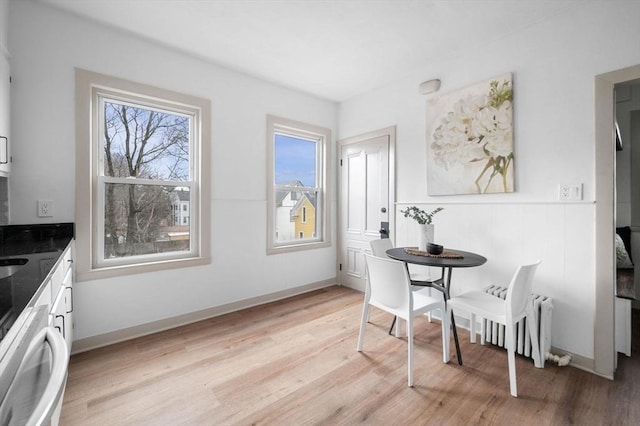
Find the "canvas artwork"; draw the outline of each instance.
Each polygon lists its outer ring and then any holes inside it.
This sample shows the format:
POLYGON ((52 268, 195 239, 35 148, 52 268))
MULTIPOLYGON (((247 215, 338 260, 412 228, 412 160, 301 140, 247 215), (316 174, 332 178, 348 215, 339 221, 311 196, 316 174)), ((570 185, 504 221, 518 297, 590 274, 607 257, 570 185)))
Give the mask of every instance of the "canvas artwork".
POLYGON ((428 195, 506 193, 514 191, 513 116, 512 99, 513 101, 512 73, 504 75, 481 82, 460 90, 432 98, 428 101, 427 112, 427 180, 428 195))

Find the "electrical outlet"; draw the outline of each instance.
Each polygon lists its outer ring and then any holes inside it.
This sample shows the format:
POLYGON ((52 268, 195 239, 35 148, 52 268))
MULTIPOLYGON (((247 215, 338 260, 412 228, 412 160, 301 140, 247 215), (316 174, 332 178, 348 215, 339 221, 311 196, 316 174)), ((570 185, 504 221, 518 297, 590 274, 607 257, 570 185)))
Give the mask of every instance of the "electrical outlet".
POLYGON ((558 184, 558 199, 564 201, 578 201, 582 200, 583 195, 583 191, 582 184, 558 184))
POLYGON ((52 217, 53 215, 53 201, 51 200, 38 200, 38 217, 52 217))

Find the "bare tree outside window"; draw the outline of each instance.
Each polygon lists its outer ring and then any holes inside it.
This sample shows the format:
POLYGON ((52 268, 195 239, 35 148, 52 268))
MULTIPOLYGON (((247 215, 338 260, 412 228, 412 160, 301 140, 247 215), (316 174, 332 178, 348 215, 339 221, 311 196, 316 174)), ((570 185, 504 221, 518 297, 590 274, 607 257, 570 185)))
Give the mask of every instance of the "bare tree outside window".
POLYGON ((141 255, 169 251, 189 250, 188 225, 175 229, 172 212, 177 208, 174 203, 180 201, 175 194, 176 190, 184 191, 180 184, 189 180, 190 117, 172 112, 104 100, 104 177, 123 178, 128 182, 119 181, 115 183, 105 182, 104 258, 141 255), (179 233, 184 238, 174 239, 179 233))
POLYGON ((79 281, 116 277, 206 264, 210 264, 211 154, 211 102, 206 99, 160 87, 156 87, 75 67, 76 111, 76 203, 77 251, 76 276, 79 281))

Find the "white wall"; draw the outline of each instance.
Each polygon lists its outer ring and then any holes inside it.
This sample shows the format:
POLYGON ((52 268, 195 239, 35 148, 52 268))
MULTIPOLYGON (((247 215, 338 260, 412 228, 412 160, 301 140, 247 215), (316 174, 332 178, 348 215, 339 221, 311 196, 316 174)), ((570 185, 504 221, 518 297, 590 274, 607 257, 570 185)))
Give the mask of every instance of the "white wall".
MULTIPOLYGON (((336 105, 233 72, 29 1, 13 1, 10 6, 10 45, 13 75, 12 124, 14 134, 11 214, 14 225, 45 222, 36 216, 36 199, 53 199, 55 216, 47 222, 74 221, 75 162, 74 103, 74 66, 210 99, 212 103, 212 148, 211 239, 212 263, 207 266, 78 283, 76 287, 76 338, 81 339, 239 301, 333 279, 335 275, 336 246, 304 252, 266 256, 266 114, 272 114, 332 129, 336 128, 336 105)), ((333 164, 329 175, 336 174, 333 164)))
MULTIPOLYGON (((418 70, 412 70, 401 80, 340 105, 339 138, 345 138, 393 124, 397 124, 397 211, 412 203, 426 207, 444 206, 446 210, 435 216, 436 238, 449 247, 479 252, 488 258, 487 264, 478 268, 454 272, 453 293, 485 286, 495 280, 504 283, 514 271, 517 264, 539 258, 543 261, 534 283, 534 291, 554 298, 553 346, 588 359, 594 358, 595 282, 595 198, 594 77, 599 74, 640 63, 638 44, 640 37, 640 3, 621 1, 587 3, 569 16, 560 16, 481 47, 473 45, 467 52, 451 52, 450 56, 418 70), (418 83, 438 77, 442 80, 441 94, 505 73, 514 72, 515 171, 517 193, 436 197, 427 196, 426 172, 426 97, 418 94, 418 83), (584 183, 584 201, 577 203, 561 203, 556 200, 558 183, 584 183)), ((417 239, 414 225, 398 214, 396 228, 398 245, 415 243, 417 239)))
POLYGON ((0 50, 4 49, 8 49, 8 42, 9 24, 8 26, 9 18, 9 0, 0 0, 0 50))

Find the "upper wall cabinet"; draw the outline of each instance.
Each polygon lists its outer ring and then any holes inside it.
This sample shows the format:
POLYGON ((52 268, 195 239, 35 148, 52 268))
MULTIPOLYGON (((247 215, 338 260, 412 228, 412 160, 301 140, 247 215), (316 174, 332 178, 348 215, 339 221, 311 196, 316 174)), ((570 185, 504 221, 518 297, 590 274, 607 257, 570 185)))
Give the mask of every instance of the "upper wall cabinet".
POLYGON ((10 138, 10 63, 6 52, 0 50, 0 176, 8 177, 10 172, 11 163, 10 146, 11 141, 10 138))

